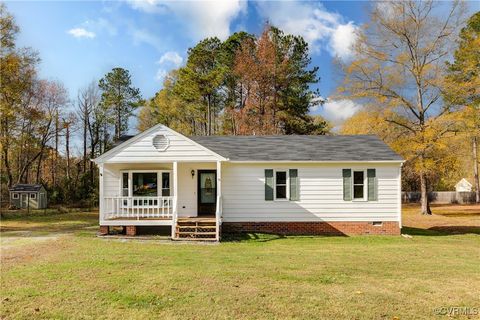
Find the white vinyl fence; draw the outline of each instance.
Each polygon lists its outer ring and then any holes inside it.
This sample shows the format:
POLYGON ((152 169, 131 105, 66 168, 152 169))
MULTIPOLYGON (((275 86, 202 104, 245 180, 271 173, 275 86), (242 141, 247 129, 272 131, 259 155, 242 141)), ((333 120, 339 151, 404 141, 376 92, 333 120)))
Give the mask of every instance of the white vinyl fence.
MULTIPOLYGON (((434 192, 429 192, 428 195, 429 201, 434 204, 468 204, 475 203, 475 192, 466 192, 444 191, 434 192)), ((420 192, 402 192, 402 203, 419 203, 421 198, 420 192)))

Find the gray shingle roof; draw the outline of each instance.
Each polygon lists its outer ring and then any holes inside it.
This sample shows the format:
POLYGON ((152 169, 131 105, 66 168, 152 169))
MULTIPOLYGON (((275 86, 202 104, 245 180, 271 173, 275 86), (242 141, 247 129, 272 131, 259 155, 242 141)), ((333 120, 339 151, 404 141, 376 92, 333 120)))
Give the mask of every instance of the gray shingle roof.
POLYGON ((21 192, 37 192, 41 190, 42 186, 41 184, 15 184, 17 185, 13 185, 10 189, 10 191, 21 192))
POLYGON ((404 159, 396 153, 381 140, 377 136, 371 135, 349 135, 327 136, 287 135, 280 136, 194 136, 188 137, 205 147, 233 161, 390 161, 395 160, 400 161, 404 159))

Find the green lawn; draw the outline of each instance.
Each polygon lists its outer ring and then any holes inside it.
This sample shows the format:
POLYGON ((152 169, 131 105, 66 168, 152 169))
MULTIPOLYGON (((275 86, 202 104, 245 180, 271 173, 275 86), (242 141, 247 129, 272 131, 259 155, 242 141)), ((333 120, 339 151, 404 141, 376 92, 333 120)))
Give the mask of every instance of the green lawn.
MULTIPOLYGON (((2 268, 1 287, 1 319, 75 318, 92 319, 255 319, 295 318, 308 319, 414 319, 448 318, 434 315, 434 308, 455 306, 480 307, 479 293, 480 283, 480 235, 473 233, 454 234, 440 231, 406 227, 403 232, 413 234, 413 238, 391 236, 349 237, 282 237, 263 235, 250 235, 242 240, 223 242, 219 244, 189 244, 152 241, 128 241, 93 237, 96 231, 96 215, 91 213, 72 213, 48 216, 12 217, 1 221, 2 268)), ((467 217, 461 224, 466 225, 471 217, 467 217)))

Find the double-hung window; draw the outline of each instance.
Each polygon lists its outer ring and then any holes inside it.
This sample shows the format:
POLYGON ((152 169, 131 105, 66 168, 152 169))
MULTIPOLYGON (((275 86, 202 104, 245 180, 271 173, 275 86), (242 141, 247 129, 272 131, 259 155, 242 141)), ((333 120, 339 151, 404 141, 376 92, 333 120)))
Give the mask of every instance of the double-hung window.
POLYGON ((300 189, 299 182, 298 169, 264 169, 265 179, 265 188, 264 199, 267 201, 300 201, 300 189))
POLYGON ((278 200, 287 200, 288 198, 288 171, 286 170, 276 170, 275 173, 275 199, 278 200))
POLYGON ((343 199, 346 201, 378 201, 378 181, 376 169, 372 168, 367 169, 342 169, 343 187, 343 199))
POLYGON ((365 184, 365 171, 361 170, 362 171, 353 171, 353 199, 356 200, 365 200, 365 189, 366 191, 365 184))
POLYGON ((162 187, 162 196, 170 196, 171 193, 170 188, 170 172, 162 172, 162 179, 161 183, 162 187))

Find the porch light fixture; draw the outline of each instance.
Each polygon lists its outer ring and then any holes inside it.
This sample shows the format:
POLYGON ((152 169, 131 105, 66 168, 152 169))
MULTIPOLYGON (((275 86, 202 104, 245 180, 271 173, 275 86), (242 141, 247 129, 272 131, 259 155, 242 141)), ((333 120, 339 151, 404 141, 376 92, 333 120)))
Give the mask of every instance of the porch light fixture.
POLYGON ((194 178, 195 174, 195 170, 192 169, 191 172, 192 180, 194 178))

